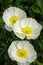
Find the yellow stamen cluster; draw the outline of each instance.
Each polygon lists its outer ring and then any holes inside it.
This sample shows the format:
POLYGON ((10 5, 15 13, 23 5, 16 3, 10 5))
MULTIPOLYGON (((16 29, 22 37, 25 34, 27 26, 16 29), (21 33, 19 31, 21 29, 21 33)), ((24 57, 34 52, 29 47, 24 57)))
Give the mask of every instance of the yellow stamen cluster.
POLYGON ((27 50, 23 49, 18 49, 16 54, 19 58, 23 58, 22 59, 27 57, 27 50))
POLYGON ((22 32, 27 36, 32 34, 33 31, 31 27, 27 26, 22 28, 22 32))
POLYGON ((9 20, 11 25, 14 25, 16 21, 17 21, 21 18, 17 16, 12 16, 12 18, 11 16, 9 20))

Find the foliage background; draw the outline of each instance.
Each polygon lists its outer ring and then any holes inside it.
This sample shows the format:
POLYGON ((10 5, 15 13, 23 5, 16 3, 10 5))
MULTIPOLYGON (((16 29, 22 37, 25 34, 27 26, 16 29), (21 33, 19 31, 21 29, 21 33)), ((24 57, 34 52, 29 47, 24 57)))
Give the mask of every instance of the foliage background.
MULTIPOLYGON (((43 0, 0 0, 0 65, 17 65, 17 63, 15 60, 14 62, 9 58, 8 53, 7 51, 9 46, 13 40, 21 40, 19 38, 15 36, 13 32, 8 32, 6 29, 5 31, 4 24, 4 23, 2 19, 3 11, 7 8, 11 6, 15 6, 20 8, 26 11, 28 17, 30 17, 35 18, 43 27, 43 0)), ((35 48, 35 49, 37 52, 37 56, 38 56, 35 62, 34 62, 30 65, 43 65, 43 28, 40 35, 37 39, 33 40, 27 40, 30 41, 32 43, 35 48)))

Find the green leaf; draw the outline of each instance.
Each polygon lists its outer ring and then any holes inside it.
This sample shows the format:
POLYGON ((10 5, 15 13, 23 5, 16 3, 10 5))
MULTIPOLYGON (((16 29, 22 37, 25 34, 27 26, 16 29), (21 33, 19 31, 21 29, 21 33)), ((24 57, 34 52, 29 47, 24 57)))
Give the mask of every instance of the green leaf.
POLYGON ((38 61, 35 62, 39 65, 43 65, 43 63, 41 63, 38 61))

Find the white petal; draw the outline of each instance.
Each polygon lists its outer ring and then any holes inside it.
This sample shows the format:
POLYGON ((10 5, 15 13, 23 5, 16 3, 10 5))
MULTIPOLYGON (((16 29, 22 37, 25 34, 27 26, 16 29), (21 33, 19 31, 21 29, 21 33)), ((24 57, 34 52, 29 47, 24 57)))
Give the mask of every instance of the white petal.
POLYGON ((10 16, 14 16, 15 15, 15 11, 13 7, 10 7, 6 10, 9 12, 10 16))
POLYGON ((23 48, 27 49, 27 47, 29 51, 29 49, 33 49, 35 48, 31 45, 33 44, 31 44, 27 41, 23 40, 24 41, 18 41, 17 46, 19 49, 22 48, 23 48))
POLYGON ((42 27, 35 19, 31 18, 27 18, 23 19, 18 21, 18 22, 21 27, 28 26, 30 26, 35 29, 37 28, 40 29, 38 28, 42 29, 42 27))
POLYGON ((37 54, 35 50, 31 50, 30 55, 30 57, 28 57, 27 61, 30 63, 34 62, 36 60, 37 56, 37 54))
POLYGON ((37 24, 35 29, 36 33, 39 32, 41 32, 42 28, 42 27, 39 23, 37 24))
POLYGON ((15 7, 14 6, 15 14, 15 15, 20 17, 22 19, 27 17, 25 11, 19 8, 15 7))
POLYGON ((32 50, 35 48, 31 45, 33 44, 30 44, 30 42, 24 40, 22 41, 18 41, 17 44, 17 48, 19 49, 24 48, 28 50, 26 51, 32 50))
POLYGON ((6 24, 7 25, 9 26, 10 24, 9 19, 11 16, 7 8, 4 12, 2 17, 4 21, 6 24))
POLYGON ((4 26, 6 30, 11 31, 13 30, 12 27, 10 27, 6 25, 4 26))
POLYGON ((14 57, 15 54, 17 49, 15 45, 16 42, 17 44, 17 41, 14 42, 13 41, 8 49, 8 54, 12 61, 13 60, 14 61, 15 60, 14 57))
POLYGON ((23 41, 22 43, 24 44, 24 48, 27 48, 29 50, 30 49, 34 49, 34 46, 33 48, 32 43, 31 45, 29 41, 23 41))
MULTIPOLYGON (((10 25, 9 20, 9 18, 7 18, 3 13, 3 19, 6 25, 9 26, 10 25)), ((9 14, 7 15, 9 16, 9 14)))
POLYGON ((13 29, 13 31, 17 37, 18 37, 22 39, 26 38, 24 37, 26 36, 22 34, 21 29, 19 25, 18 21, 14 24, 13 29))
POLYGON ((28 24, 33 26, 34 26, 34 27, 38 24, 36 20, 32 18, 28 18, 30 23, 28 24))
POLYGON ((22 49, 24 45, 24 41, 18 41, 17 47, 19 48, 17 49, 22 49))
POLYGON ((13 27, 13 31, 16 32, 17 32, 21 33, 21 29, 19 25, 18 20, 14 25, 13 27))
POLYGON ((35 19, 31 18, 29 18, 30 20, 30 26, 37 31, 39 31, 40 32, 42 28, 42 27, 35 19))
MULTIPOLYGON (((8 48, 8 54, 11 60, 14 61, 15 60, 13 55, 13 51, 12 48, 8 48), (12 52, 11 53, 11 51, 12 51, 12 52)), ((15 49, 14 48, 14 50, 15 50, 15 49)))
POLYGON ((28 18, 26 18, 18 21, 19 25, 21 28, 27 26, 28 26, 29 20, 28 22, 28 18))
POLYGON ((36 60, 37 56, 36 50, 35 52, 33 45, 32 47, 32 43, 31 45, 28 41, 26 41, 21 42, 25 45, 23 46, 26 50, 27 48, 28 54, 28 58, 25 60, 28 61, 30 63, 36 60))
POLYGON ((22 33, 14 32, 16 36, 22 39, 26 38, 25 37, 22 33))
POLYGON ((30 35, 32 36, 28 36, 25 38, 30 39, 34 39, 38 38, 38 37, 40 34, 40 32, 39 32, 35 34, 30 35))
POLYGON ((33 34, 29 36, 27 36, 27 39, 35 39, 39 37, 42 27, 38 22, 37 25, 34 27, 33 27, 34 25, 33 26, 31 25, 33 28, 34 30, 33 29, 33 34))
POLYGON ((17 62, 18 65, 31 65, 27 62, 23 63, 17 62))

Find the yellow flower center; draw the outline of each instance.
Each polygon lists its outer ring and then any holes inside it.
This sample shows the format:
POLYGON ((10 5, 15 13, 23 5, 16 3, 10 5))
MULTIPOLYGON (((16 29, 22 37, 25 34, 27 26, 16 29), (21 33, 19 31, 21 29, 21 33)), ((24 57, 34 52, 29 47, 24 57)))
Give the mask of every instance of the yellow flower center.
POLYGON ((17 16, 14 16, 10 17, 9 21, 10 19, 10 24, 13 25, 14 25, 16 21, 20 19, 21 18, 17 16))
POLYGON ((27 57, 27 50, 23 49, 19 49, 19 51, 18 49, 16 54, 19 58, 23 58, 22 59, 27 57))
POLYGON ((33 31, 31 27, 27 26, 22 28, 22 32, 27 36, 32 34, 33 31))

